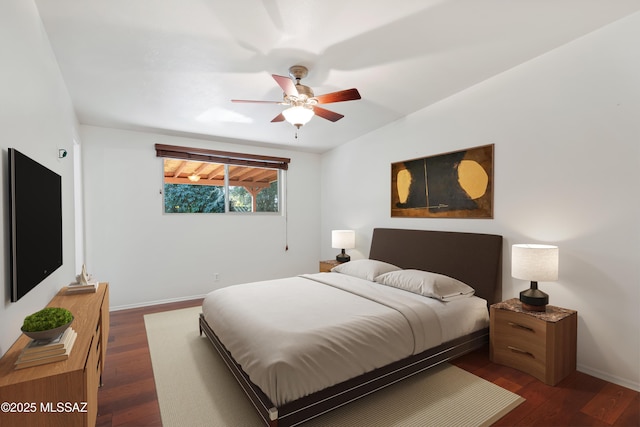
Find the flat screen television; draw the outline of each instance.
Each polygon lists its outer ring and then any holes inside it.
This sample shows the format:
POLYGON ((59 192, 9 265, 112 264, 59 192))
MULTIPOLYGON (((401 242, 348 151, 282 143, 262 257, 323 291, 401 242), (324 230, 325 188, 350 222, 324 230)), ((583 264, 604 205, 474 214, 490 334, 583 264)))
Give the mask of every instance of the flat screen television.
POLYGON ((10 225, 10 269, 11 301, 16 302, 61 266, 63 261, 62 226, 62 199, 61 176, 13 148, 9 148, 8 153, 10 225))

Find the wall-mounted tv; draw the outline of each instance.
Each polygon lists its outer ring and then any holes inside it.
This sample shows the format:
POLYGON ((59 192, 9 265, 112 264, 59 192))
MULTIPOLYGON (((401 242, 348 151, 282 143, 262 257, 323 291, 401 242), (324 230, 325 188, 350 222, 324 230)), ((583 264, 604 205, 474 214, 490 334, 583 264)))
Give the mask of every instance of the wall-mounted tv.
POLYGON ((16 150, 9 147, 8 154, 10 221, 10 271, 11 301, 15 302, 30 291, 61 266, 63 261, 62 236, 62 199, 61 176, 16 150))

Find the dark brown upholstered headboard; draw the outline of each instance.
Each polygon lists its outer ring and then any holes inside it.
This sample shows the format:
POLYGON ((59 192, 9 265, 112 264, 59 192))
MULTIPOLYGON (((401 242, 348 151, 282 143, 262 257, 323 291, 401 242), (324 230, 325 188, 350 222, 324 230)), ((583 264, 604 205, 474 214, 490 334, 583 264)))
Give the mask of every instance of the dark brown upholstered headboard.
POLYGON ((418 269, 447 275, 462 281, 475 289, 475 294, 492 304, 501 301, 502 236, 485 234, 416 230, 375 228, 373 234, 369 258, 390 263, 405 269, 418 269))

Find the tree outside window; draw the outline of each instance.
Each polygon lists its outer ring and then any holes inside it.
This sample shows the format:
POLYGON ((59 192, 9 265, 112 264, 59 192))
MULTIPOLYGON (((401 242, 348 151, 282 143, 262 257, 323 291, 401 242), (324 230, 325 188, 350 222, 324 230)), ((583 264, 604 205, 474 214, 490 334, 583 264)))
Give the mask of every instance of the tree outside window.
POLYGON ((251 213, 266 212, 279 213, 280 170, 267 168, 165 158, 164 163, 164 213, 211 213, 244 212, 251 213))

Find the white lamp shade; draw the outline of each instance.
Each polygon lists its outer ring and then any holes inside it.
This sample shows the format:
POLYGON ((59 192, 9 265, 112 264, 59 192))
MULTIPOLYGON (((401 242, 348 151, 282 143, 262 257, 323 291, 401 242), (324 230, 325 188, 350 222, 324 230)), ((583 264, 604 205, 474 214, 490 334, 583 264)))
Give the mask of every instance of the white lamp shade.
POLYGON ((301 106, 293 106, 283 111, 282 113, 286 121, 287 121, 293 125, 298 127, 302 126, 310 121, 314 114, 314 112, 312 109, 301 106))
POLYGON ((512 277, 520 279, 538 282, 539 281, 556 281, 558 278, 559 254, 558 246, 533 244, 516 244, 512 246, 512 277))
POLYGON ((351 230, 332 230, 332 248, 346 249, 350 249, 355 248, 355 231, 351 230))

